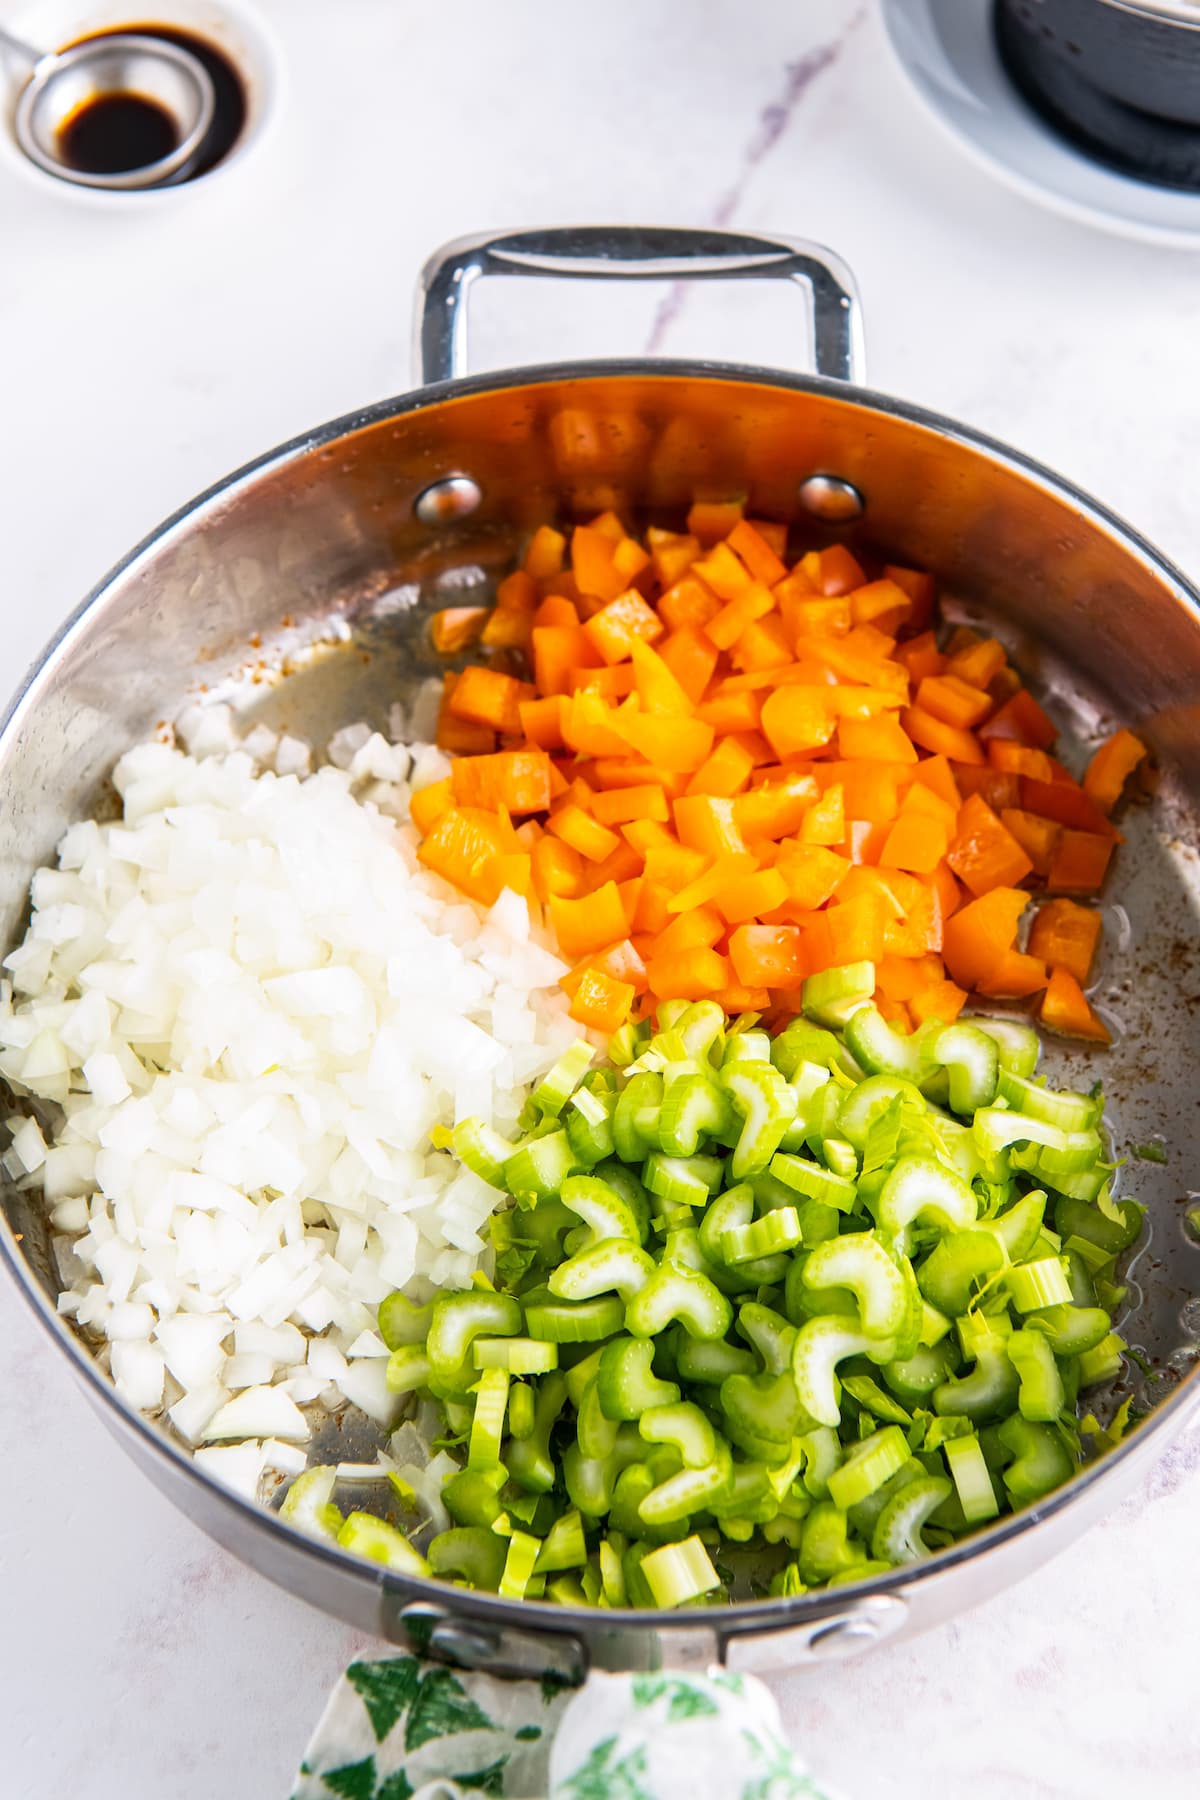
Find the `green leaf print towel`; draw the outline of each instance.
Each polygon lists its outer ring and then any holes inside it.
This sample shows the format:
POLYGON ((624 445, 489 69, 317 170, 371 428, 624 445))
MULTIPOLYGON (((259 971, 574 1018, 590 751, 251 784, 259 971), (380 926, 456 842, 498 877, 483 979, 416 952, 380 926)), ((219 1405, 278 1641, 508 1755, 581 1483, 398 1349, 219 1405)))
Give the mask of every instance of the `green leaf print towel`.
POLYGON ((760 1681, 733 1674, 591 1674, 582 1688, 567 1688, 555 1680, 507 1680, 480 1672, 464 1673, 410 1656, 352 1664, 330 1699, 298 1775, 291 1800, 518 1800, 835 1800, 831 1792, 810 1777, 784 1738, 775 1701, 760 1681))

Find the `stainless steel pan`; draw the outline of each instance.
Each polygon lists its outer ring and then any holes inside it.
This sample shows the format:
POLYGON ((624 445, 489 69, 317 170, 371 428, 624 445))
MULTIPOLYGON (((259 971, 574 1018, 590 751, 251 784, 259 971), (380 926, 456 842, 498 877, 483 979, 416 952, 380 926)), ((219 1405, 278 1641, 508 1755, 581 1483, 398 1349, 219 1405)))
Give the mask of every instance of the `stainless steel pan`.
MULTIPOLYGON (((1121 1497, 1200 1405, 1195 1363, 1200 1257, 1183 1230, 1182 1206, 1200 1138, 1193 1073, 1199 1048, 1195 802, 1200 796, 1200 595, 1147 542, 1061 478, 957 423, 862 388, 856 300, 848 273, 813 245, 703 231, 551 230, 451 245, 428 264, 418 311, 418 361, 425 387, 318 428, 234 474, 171 518, 98 586, 32 672, 0 727, 0 940, 22 931, 29 880, 68 823, 104 802, 106 774, 121 751, 204 690, 318 736, 345 717, 385 719, 389 703, 435 666, 424 631, 432 608, 488 591, 531 526, 614 506, 632 521, 680 516, 694 497, 748 492, 752 511, 936 570, 961 609, 993 620, 1029 673, 1049 683, 1070 717, 1124 719, 1150 738, 1168 773, 1156 807, 1133 812, 1115 889, 1127 916, 1110 915, 1104 997, 1125 1029, 1101 1062, 1119 1144, 1164 1132, 1170 1164, 1135 1166, 1126 1187, 1151 1203, 1152 1235, 1134 1265, 1128 1334, 1148 1360, 1138 1399, 1153 1411, 1126 1441, 1041 1504, 920 1565, 831 1593, 669 1615, 555 1609, 401 1579, 300 1534, 206 1478, 162 1426, 130 1412, 53 1307, 58 1283, 37 1198, 7 1194, 0 1255, 104 1421, 154 1482, 217 1540, 279 1584, 358 1626, 467 1664, 581 1676, 586 1667, 700 1663, 766 1668, 843 1655, 948 1618, 1036 1567, 1121 1497), (474 279, 500 274, 643 278, 788 278, 808 291, 814 373, 646 360, 550 366, 465 378, 465 298, 474 279)), ((1093 1080, 1097 1059, 1052 1050, 1055 1077, 1093 1080)))

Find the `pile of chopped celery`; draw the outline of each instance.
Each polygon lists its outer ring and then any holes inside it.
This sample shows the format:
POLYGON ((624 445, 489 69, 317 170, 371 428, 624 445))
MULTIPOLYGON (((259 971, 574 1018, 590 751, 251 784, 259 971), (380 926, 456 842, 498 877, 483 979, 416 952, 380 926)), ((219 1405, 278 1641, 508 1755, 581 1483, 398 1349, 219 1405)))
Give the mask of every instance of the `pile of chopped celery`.
POLYGON ((1100 1095, 1052 1091, 1036 1081, 1037 1033, 1014 1020, 978 1018, 897 1035, 869 1002, 874 971, 863 963, 810 978, 799 1017, 772 1039, 749 1014, 730 1025, 715 1003, 664 1002, 657 1028, 625 1026, 599 1069, 586 1042, 569 1052, 533 1094, 517 1145, 475 1120, 456 1127, 452 1147, 465 1164, 513 1198, 495 1218, 496 1280, 418 1308, 396 1295, 380 1311, 391 1389, 437 1399, 463 1465, 442 1492, 453 1525, 417 1553, 399 1531, 324 1518, 367 1555, 504 1595, 597 1606, 673 1606, 740 1593, 791 1595, 903 1565, 1051 1492, 1080 1461, 1076 1396, 1120 1372, 1115 1262, 1140 1233, 1142 1208, 1111 1196, 1100 1095))

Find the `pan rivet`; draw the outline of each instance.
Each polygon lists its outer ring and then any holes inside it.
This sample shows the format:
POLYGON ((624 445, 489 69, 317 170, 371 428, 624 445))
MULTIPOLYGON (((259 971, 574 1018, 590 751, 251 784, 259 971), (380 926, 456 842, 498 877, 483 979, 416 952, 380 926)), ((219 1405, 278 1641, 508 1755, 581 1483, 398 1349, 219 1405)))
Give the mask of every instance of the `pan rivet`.
POLYGON ((810 476, 800 483, 798 494, 801 503, 809 513, 828 523, 845 523, 861 517, 865 509, 865 499, 860 490, 847 480, 823 473, 818 473, 810 476))
POLYGON ((881 1632, 873 1618, 839 1618, 815 1631, 809 1641, 809 1655, 822 1660, 839 1660, 854 1656, 876 1641, 881 1632))
POLYGON ((413 509, 416 516, 422 523, 429 525, 444 524, 467 517, 477 509, 482 499, 482 490, 477 482, 465 475, 450 475, 430 484, 415 499, 413 509))

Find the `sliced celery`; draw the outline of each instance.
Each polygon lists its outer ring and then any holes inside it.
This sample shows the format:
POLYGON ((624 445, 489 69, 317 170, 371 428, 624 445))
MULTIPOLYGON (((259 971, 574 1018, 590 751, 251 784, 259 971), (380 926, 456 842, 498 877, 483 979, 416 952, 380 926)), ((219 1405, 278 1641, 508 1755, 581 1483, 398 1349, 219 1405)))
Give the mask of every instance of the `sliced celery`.
POLYGON ((826 970, 808 977, 803 983, 802 1004, 805 1017, 820 1025, 837 1027, 844 1025, 856 1009, 870 1000, 875 988, 875 968, 873 962, 863 961, 826 970))
POLYGON ((942 1448, 967 1524, 977 1524, 996 1516, 1000 1509, 991 1478, 977 1437, 974 1433, 946 1439, 942 1448))
POLYGON ((476 1338, 472 1347, 472 1357, 476 1370, 497 1369, 507 1371, 510 1375, 519 1376, 544 1373, 558 1367, 558 1347, 552 1343, 526 1338, 476 1338))
POLYGON ((836 1505, 845 1510, 867 1498, 895 1474, 908 1461, 909 1449, 904 1433, 898 1425, 892 1424, 874 1432, 851 1447, 838 1468, 831 1473, 828 1483, 829 1496, 836 1505))
POLYGON ((414 1576, 428 1576, 431 1572, 431 1564, 417 1552, 402 1533, 382 1519, 361 1510, 348 1515, 338 1534, 337 1540, 340 1546, 360 1556, 403 1574, 414 1576))
POLYGON ((720 1586, 720 1581, 700 1537, 694 1535, 677 1544, 666 1545, 652 1551, 641 1560, 640 1572, 648 1584, 655 1605, 664 1610, 679 1606, 713 1591, 720 1586))

